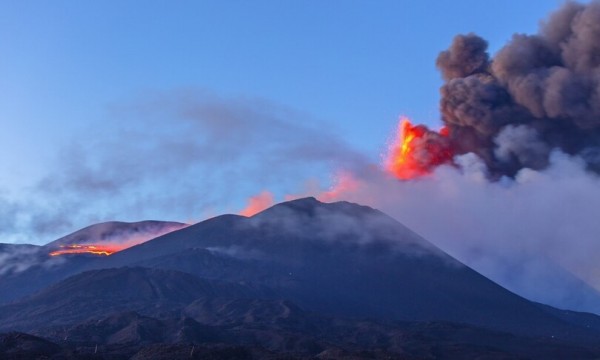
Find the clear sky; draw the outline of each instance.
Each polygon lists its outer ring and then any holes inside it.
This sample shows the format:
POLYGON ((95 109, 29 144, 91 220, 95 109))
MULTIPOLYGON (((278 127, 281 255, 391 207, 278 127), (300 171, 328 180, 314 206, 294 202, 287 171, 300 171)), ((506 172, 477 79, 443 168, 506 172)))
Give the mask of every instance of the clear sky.
MULTIPOLYGON (((110 138, 112 132, 122 132, 124 124, 144 124, 148 111, 125 116, 119 110, 140 102, 160 107, 156 94, 169 94, 190 91, 210 94, 225 99, 256 98, 293 110, 297 122, 307 121, 333 132, 353 147, 376 161, 400 115, 407 115, 416 121, 438 126, 438 89, 442 81, 435 67, 436 54, 447 48, 455 34, 474 32, 488 39, 492 53, 509 40, 513 33, 535 33, 540 20, 563 2, 558 0, 354 1, 39 1, 23 0, 1 3, 0 11, 0 194, 22 194, 42 180, 80 160, 70 149, 93 142, 98 137, 110 138)), ((153 133, 169 133, 174 126, 166 115, 162 120, 146 123, 153 133)), ((267 183, 234 194, 228 205, 234 208, 267 183)), ((189 214, 177 214, 177 220, 195 219, 198 211, 221 211, 193 208, 189 214)), ((165 211, 139 213, 144 216, 162 217, 165 211)), ((125 214, 114 211, 108 215, 130 220, 125 214)))

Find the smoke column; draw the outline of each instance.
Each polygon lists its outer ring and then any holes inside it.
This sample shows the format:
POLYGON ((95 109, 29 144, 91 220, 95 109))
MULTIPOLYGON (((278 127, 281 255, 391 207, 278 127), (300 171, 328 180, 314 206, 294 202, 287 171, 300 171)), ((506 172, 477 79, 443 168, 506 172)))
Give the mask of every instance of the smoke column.
MULTIPOLYGON (((446 148, 448 140, 455 155, 473 153, 482 158, 493 180, 505 176, 514 177, 523 167, 541 171, 549 165, 549 156, 554 149, 583 158, 588 169, 600 172, 600 2, 594 1, 585 5, 569 1, 541 25, 539 33, 534 35, 517 34, 492 58, 487 51, 488 43, 476 34, 457 35, 448 50, 439 53, 436 63, 445 82, 441 88, 441 118, 448 132, 448 139, 431 131, 427 141, 416 152, 418 161, 427 163, 429 148, 446 148)), ((430 168, 426 163, 422 168, 430 168)))
POLYGON ((346 200, 373 206, 391 215, 464 263, 511 290, 530 299, 562 308, 600 312, 600 267, 598 263, 600 225, 596 213, 600 206, 600 42, 600 0, 584 5, 569 1, 541 25, 539 33, 534 35, 517 34, 492 57, 487 53, 488 42, 474 34, 456 36, 448 50, 439 53, 436 63, 444 79, 440 103, 442 130, 435 131, 402 118, 396 139, 390 147, 382 171, 371 168, 347 173, 331 190, 311 193, 323 201, 346 200))

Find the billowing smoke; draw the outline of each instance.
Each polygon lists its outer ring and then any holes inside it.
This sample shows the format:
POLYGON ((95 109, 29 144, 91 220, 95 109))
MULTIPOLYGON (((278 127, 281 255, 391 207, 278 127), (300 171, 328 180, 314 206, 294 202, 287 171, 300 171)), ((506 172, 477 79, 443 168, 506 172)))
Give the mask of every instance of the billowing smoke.
MULTIPOLYGON (((449 139, 455 154, 475 153, 484 160, 493 179, 504 175, 514 177, 520 169, 527 168, 539 170, 548 167, 551 150, 558 149, 570 155, 580 155, 585 161, 588 169, 600 172, 600 2, 594 1, 589 4, 567 3, 543 23, 538 34, 532 35, 517 34, 492 58, 487 51, 488 43, 476 34, 459 35, 455 37, 449 49, 440 53, 436 62, 445 82, 441 88, 441 100, 440 107, 442 120, 449 131, 449 139)), ((444 143, 446 138, 438 138, 444 143)))
POLYGON ((449 49, 438 55, 437 64, 445 81, 442 87, 440 108, 444 127, 438 132, 403 120, 397 138, 390 148, 383 171, 366 168, 361 171, 345 172, 333 189, 305 192, 325 201, 346 200, 373 206, 391 215, 461 261, 511 290, 530 299, 564 308, 600 312, 600 269, 596 255, 600 249, 598 221, 594 218, 600 205, 600 51, 600 0, 586 5, 569 2, 547 20, 537 35, 515 35, 492 59, 487 52, 487 42, 474 34, 457 36, 449 49))
MULTIPOLYGON (((471 267, 523 296, 561 307, 600 312, 599 223, 595 217, 600 202, 600 120, 600 1, 584 5, 569 3, 549 18, 537 35, 517 35, 492 58, 487 51, 488 42, 473 34, 457 36, 449 49, 438 56, 437 63, 445 82, 441 89, 441 116, 444 126, 439 132, 405 122, 382 171, 327 126, 314 126, 304 114, 257 99, 222 99, 205 93, 189 92, 165 94, 113 110, 125 125, 115 134, 98 134, 96 129, 65 151, 64 161, 36 187, 40 202, 18 203, 0 197, 0 236, 26 230, 34 233, 22 240, 40 243, 51 234, 62 233, 82 225, 128 215, 133 218, 192 217, 218 213, 234 198, 263 191, 250 199, 242 214, 251 215, 278 200, 316 194, 321 201, 349 200, 381 209, 471 267), (329 190, 319 188, 322 174, 337 169, 337 183, 329 190), (155 123, 169 124, 169 131, 156 131, 155 123), (308 179, 305 190, 298 190, 298 183, 308 179)), ((0 254, 0 271, 20 271, 29 265, 0 254)), ((9 257, 19 259, 30 256, 28 248, 21 248, 9 257)), ((247 256, 234 248, 212 250, 247 256)), ((329 219, 336 225, 347 226, 342 219, 329 219)))
POLYGON ((455 157, 456 166, 439 166, 428 176, 408 181, 400 181, 386 173, 368 169, 336 184, 332 190, 312 193, 321 201, 345 200, 374 207, 390 215, 454 257, 510 290, 530 299, 563 308, 589 311, 600 313, 600 266, 598 262, 600 223, 596 219, 596 210, 600 205, 600 177, 585 169, 586 162, 578 157, 572 157, 556 150, 550 155, 548 168, 541 170, 522 169, 513 179, 505 178, 501 181, 490 181, 485 163, 473 153, 455 157))

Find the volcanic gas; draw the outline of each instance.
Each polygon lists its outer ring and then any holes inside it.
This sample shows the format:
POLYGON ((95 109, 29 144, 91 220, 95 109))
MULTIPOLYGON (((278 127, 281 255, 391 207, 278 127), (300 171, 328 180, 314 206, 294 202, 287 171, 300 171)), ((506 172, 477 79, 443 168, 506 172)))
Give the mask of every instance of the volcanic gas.
POLYGON ((385 169, 399 179, 406 180, 423 176, 431 172, 436 166, 447 163, 451 163, 454 155, 454 151, 451 147, 448 137, 449 133, 447 128, 443 128, 438 132, 433 131, 422 125, 413 125, 408 118, 402 117, 400 121, 396 137, 389 149, 388 155, 385 160, 385 169))
POLYGON ((68 245, 64 245, 60 246, 61 249, 53 251, 48 254, 51 256, 56 256, 68 254, 88 254, 100 256, 108 256, 123 249, 123 247, 119 247, 114 245, 96 245, 84 244, 86 245, 78 244, 72 244, 68 245))

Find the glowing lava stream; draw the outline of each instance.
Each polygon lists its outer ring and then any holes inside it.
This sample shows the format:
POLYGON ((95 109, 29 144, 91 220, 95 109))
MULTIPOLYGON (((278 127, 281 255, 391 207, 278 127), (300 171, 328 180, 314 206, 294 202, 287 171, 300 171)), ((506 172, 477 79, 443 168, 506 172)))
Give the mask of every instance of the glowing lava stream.
POLYGON ((87 245, 73 244, 71 245, 61 245, 61 249, 49 253, 50 256, 56 256, 68 254, 89 254, 101 256, 108 256, 122 249, 112 246, 92 245, 87 245))
POLYGON ((433 131, 422 125, 414 125, 406 118, 402 118, 399 127, 398 135, 394 143, 390 146, 388 155, 385 161, 385 169, 399 179, 406 180, 420 177, 429 173, 437 166, 446 163, 450 163, 453 157, 453 153, 448 138, 448 128, 443 128, 438 132, 433 131))

